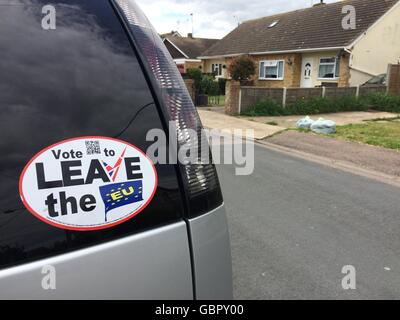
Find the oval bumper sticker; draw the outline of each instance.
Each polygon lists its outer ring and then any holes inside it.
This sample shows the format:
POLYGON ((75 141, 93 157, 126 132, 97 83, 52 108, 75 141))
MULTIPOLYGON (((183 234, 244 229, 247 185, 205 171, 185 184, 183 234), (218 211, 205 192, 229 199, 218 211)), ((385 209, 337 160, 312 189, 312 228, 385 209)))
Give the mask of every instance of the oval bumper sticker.
POLYGON ((104 137, 81 137, 57 143, 43 150, 33 157, 22 172, 19 185, 20 196, 26 208, 35 216, 46 223, 59 228, 78 231, 93 231, 112 227, 122 223, 132 218, 141 212, 151 201, 156 191, 157 185, 157 174, 154 166, 150 159, 140 150, 136 147, 123 141, 104 137))

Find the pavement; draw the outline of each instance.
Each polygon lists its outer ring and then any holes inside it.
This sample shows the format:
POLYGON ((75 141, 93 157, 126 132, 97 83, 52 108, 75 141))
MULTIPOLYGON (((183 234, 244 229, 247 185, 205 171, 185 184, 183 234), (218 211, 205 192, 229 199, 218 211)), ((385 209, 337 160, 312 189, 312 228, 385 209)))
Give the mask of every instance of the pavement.
MULTIPOLYGON (((398 116, 398 114, 391 113, 385 112, 379 112, 371 111, 369 112, 346 112, 326 114, 315 115, 311 116, 312 119, 317 120, 321 118, 334 121, 339 125, 357 124, 362 123, 369 120, 394 118, 398 116)), ((242 119, 259 122, 264 124, 270 122, 274 122, 278 124, 278 126, 285 128, 295 128, 298 120, 305 117, 307 115, 298 115, 294 116, 290 116, 268 117, 239 117, 242 119)))
MULTIPOLYGON (((232 132, 235 129, 239 129, 243 130, 250 129, 254 130, 256 140, 262 140, 282 132, 289 128, 296 128, 296 124, 298 120, 305 117, 304 115, 269 117, 253 117, 241 116, 237 117, 224 114, 224 107, 204 107, 198 109, 199 114, 205 128, 216 129, 232 132), (267 123, 275 123, 278 125, 271 125, 267 123)), ((339 125, 358 124, 369 120, 382 119, 388 119, 397 117, 398 115, 393 113, 369 111, 370 112, 348 112, 325 114, 315 115, 311 117, 316 120, 320 118, 335 121, 339 125)), ((246 135, 243 132, 243 137, 246 135)))
MULTIPOLYGON (((211 129, 219 129, 223 131, 227 129, 231 131, 238 128, 243 130, 243 138, 247 129, 253 129, 255 133, 255 139, 270 148, 311 160, 317 163, 328 164, 332 167, 370 178, 396 186, 400 186, 400 152, 374 146, 332 138, 332 137, 294 131, 281 126, 274 126, 261 123, 261 120, 253 121, 249 118, 241 118, 225 115, 222 108, 201 108, 199 112, 204 125, 211 129)), ((356 123, 361 123, 366 120, 392 118, 397 115, 383 112, 346 112, 336 114, 322 115, 329 119, 335 119, 339 124, 356 123)), ((280 119, 282 125, 288 125, 298 120, 298 117, 272 117, 268 119, 280 119)), ((267 119, 259 116, 259 119, 267 119)))
POLYGON ((226 115, 219 112, 215 112, 204 109, 198 108, 198 111, 204 127, 206 128, 232 132, 236 129, 240 129, 243 130, 243 136, 245 136, 245 131, 251 129, 249 130, 254 130, 254 137, 257 141, 274 135, 287 129, 286 128, 264 124, 239 118, 226 115))
POLYGON ((228 215, 231 237, 233 262, 235 299, 400 299, 400 220, 399 209, 400 189, 393 186, 263 147, 256 144, 255 151, 255 171, 251 176, 237 177, 233 165, 221 165, 218 169, 228 215), (342 268, 349 264, 356 268, 356 290, 344 290, 341 285, 343 277, 342 268))

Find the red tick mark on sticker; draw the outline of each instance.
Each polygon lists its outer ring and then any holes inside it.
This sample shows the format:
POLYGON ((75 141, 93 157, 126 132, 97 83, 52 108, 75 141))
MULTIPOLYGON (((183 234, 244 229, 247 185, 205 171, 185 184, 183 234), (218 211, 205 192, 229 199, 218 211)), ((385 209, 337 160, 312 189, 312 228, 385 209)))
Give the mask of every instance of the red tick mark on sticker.
POLYGON ((103 161, 107 171, 110 176, 112 181, 115 182, 116 179, 122 163, 126 151, 126 147, 114 166, 111 166, 107 164, 107 163, 103 161))

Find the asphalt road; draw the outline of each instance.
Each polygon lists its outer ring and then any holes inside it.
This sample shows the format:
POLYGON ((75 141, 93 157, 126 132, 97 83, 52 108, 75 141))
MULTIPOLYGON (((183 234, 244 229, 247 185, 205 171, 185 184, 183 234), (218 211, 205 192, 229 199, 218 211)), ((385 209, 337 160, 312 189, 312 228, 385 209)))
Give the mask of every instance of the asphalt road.
POLYGON ((235 298, 240 299, 400 299, 400 189, 385 184, 347 173, 256 146, 256 159, 254 175, 245 177, 236 177, 232 166, 222 166, 218 168, 226 204, 231 235, 233 261, 235 298), (353 265, 356 269, 356 290, 342 290, 342 280, 345 275, 341 273, 344 265, 353 265))

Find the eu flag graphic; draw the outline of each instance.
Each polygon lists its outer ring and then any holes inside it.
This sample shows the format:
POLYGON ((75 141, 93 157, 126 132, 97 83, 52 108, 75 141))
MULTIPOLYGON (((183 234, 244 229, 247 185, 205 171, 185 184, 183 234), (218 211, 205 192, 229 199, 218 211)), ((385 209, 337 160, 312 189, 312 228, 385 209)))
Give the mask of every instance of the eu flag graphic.
POLYGON ((137 181, 133 181, 121 183, 112 184, 100 187, 100 193, 102 198, 105 205, 105 220, 107 223, 107 216, 108 212, 120 207, 128 205, 134 203, 138 202, 143 201, 143 183, 141 179, 137 181))

